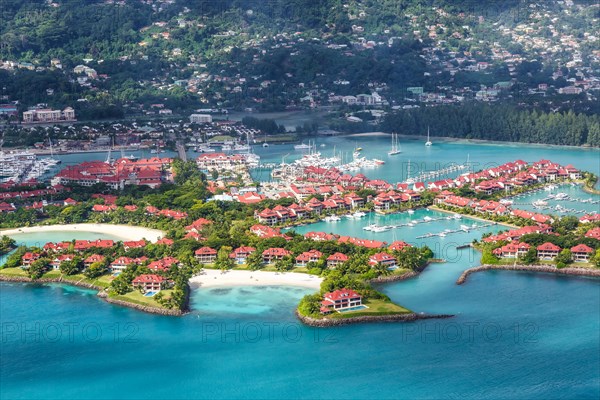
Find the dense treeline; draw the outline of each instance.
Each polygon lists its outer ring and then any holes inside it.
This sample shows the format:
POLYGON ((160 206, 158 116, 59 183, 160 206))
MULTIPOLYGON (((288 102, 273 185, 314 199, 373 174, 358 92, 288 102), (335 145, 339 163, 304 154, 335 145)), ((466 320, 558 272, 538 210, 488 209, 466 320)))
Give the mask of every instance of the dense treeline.
POLYGON ((458 138, 509 141, 531 143, 543 143, 561 145, 600 147, 600 117, 596 115, 577 114, 571 111, 562 113, 545 113, 537 111, 521 110, 511 106, 499 105, 466 105, 462 106, 445 106, 405 110, 389 115, 381 125, 384 131, 410 135, 425 135, 429 126, 432 135, 458 138))

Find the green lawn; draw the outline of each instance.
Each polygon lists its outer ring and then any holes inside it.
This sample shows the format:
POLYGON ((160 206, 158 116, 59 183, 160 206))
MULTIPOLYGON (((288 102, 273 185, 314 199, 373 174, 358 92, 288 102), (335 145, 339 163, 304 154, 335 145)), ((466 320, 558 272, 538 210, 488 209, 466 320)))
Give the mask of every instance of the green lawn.
POLYGON ((27 272, 19 267, 15 267, 17 268, 8 268, 0 269, 0 275, 13 276, 21 276, 26 277, 28 276, 27 272))
MULTIPOLYGON (((146 306, 161 308, 165 308, 154 300, 154 297, 144 297, 138 290, 134 290, 124 295, 110 295, 109 297, 113 299, 120 300, 146 306)), ((161 292, 165 298, 170 297, 172 290, 162 290, 161 292)))
POLYGON ((354 311, 349 311, 340 313, 336 312, 324 317, 327 318, 349 318, 361 316, 374 316, 385 315, 402 314, 411 313, 411 311, 392 302, 378 299, 370 299, 363 303, 370 308, 354 311))

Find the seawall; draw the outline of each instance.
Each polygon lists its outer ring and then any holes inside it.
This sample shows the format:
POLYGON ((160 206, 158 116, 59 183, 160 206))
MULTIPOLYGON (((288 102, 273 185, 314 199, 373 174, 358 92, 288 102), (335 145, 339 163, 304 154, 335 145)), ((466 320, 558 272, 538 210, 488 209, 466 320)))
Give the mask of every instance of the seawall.
POLYGON ((338 319, 325 318, 319 319, 303 316, 296 310, 296 315, 299 320, 308 326, 317 327, 330 327, 354 324, 367 323, 394 322, 413 322, 419 320, 429 319, 450 318, 454 317, 454 315, 446 314, 419 314, 413 313, 384 315, 362 316, 338 319))
POLYGON ((465 283, 469 275, 478 272, 492 270, 522 271, 535 272, 550 273, 563 275, 595 277, 600 277, 600 269, 582 268, 565 268, 559 269, 555 267, 546 265, 493 265, 488 264, 465 270, 457 280, 455 284, 460 285, 465 283))

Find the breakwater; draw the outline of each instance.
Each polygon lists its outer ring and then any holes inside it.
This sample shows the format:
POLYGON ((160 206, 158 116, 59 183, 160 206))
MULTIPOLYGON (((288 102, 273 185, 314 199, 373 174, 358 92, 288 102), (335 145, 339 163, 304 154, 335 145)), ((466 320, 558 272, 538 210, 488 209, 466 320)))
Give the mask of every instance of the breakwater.
POLYGON ((594 277, 600 277, 600 269, 584 268, 565 268, 559 269, 553 266, 543 265, 496 265, 486 264, 481 266, 465 270, 457 280, 455 284, 460 285, 466 282, 468 276, 474 273, 483 271, 496 270, 519 271, 551 273, 563 275, 594 277))
POLYGON ((314 318, 301 315, 296 309, 296 315, 299 320, 308 326, 317 327, 332 327, 352 324, 367 323, 392 322, 413 322, 419 320, 429 319, 450 318, 454 317, 454 315, 448 314, 419 314, 413 313, 395 314, 383 315, 361 316, 337 319, 329 318, 314 318))

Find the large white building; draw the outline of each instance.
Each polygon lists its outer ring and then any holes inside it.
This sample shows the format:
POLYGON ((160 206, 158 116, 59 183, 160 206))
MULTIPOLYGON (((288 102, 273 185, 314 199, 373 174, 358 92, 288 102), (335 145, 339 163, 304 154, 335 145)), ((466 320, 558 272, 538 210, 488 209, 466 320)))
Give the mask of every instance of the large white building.
POLYGON ((74 108, 68 107, 63 110, 40 109, 30 110, 23 113, 23 123, 42 123, 49 122, 72 121, 76 121, 74 108))
POLYGON ((208 114, 191 114, 190 117, 190 123, 196 123, 200 124, 205 123, 211 123, 212 121, 212 116, 208 114))

